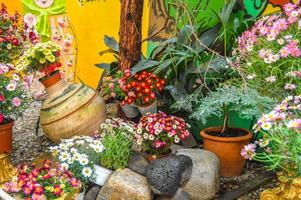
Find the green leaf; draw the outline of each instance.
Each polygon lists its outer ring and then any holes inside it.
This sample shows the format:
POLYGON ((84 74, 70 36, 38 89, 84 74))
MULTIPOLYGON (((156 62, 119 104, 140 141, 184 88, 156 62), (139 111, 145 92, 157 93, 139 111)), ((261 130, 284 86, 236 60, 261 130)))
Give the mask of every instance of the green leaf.
POLYGON ((108 71, 110 71, 111 67, 111 65, 107 63, 98 63, 100 64, 96 64, 94 65, 101 69, 108 71))
POLYGON ((131 68, 131 72, 133 76, 134 75, 138 72, 151 68, 158 65, 159 63, 158 61, 150 60, 140 60, 137 64, 132 67, 134 68, 131 68))
POLYGON ((206 31, 200 36, 199 41, 196 41, 195 46, 196 49, 198 53, 200 53, 205 50, 204 44, 206 47, 210 47, 217 39, 219 34, 218 33, 219 29, 221 28, 221 24, 218 24, 206 31), (201 43, 203 44, 200 44, 201 43))
POLYGON ((114 37, 112 37, 105 35, 104 38, 104 42, 106 45, 108 47, 117 52, 119 52, 119 45, 117 41, 116 41, 114 37))

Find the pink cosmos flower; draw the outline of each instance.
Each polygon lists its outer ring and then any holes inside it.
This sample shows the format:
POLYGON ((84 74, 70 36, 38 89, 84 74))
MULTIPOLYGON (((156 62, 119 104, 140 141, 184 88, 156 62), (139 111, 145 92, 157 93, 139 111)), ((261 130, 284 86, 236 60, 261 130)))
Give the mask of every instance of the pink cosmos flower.
POLYGON ((279 51, 281 57, 284 58, 288 57, 290 54, 290 50, 286 47, 285 47, 281 49, 280 52, 279 51))
POLYGON ((249 144, 247 145, 243 148, 241 152, 241 156, 245 158, 245 159, 252 160, 255 155, 256 145, 254 144, 249 144))
POLYGON ((40 194, 34 193, 31 197, 32 200, 46 200, 46 196, 42 194, 40 194))
POLYGON ((292 11, 296 8, 296 5, 292 3, 289 3, 283 6, 285 7, 283 7, 284 11, 287 13, 288 17, 292 11))
POLYGON ((301 119, 294 119, 292 120, 287 123, 287 127, 291 129, 295 128, 300 129, 301 127, 301 119))
POLYGON ((298 87, 294 84, 286 83, 284 87, 285 90, 294 90, 298 87))
POLYGON ((15 107, 19 107, 21 104, 21 102, 20 98, 16 97, 15 96, 12 100, 12 102, 15 107))
POLYGON ((114 83, 109 83, 109 85, 108 85, 110 89, 114 89, 114 83))

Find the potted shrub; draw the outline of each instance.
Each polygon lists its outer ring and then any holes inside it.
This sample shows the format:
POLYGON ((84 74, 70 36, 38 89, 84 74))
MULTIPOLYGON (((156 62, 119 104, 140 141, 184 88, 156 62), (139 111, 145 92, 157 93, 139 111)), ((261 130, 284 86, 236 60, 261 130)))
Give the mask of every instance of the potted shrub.
POLYGON ((59 60, 61 47, 53 42, 49 41, 50 42, 44 42, 38 43, 34 45, 25 52, 19 59, 17 65, 17 69, 21 71, 25 71, 36 74, 38 76, 44 76, 39 80, 47 89, 61 80, 61 75, 57 69, 62 65, 59 60))
POLYGON ((113 118, 111 119, 107 119, 105 123, 101 124, 100 135, 102 139, 103 144, 105 148, 104 152, 100 155, 100 162, 101 166, 105 167, 111 170, 122 169, 127 167, 129 158, 131 153, 131 149, 133 144, 134 128, 134 123, 125 121, 123 119, 117 118, 113 118))
POLYGON ((117 100, 125 115, 129 118, 134 118, 138 116, 139 115, 139 111, 136 106, 133 105, 133 101, 132 99, 127 97, 126 94, 122 88, 123 88, 125 83, 125 79, 129 77, 130 75, 128 71, 126 70, 125 72, 121 71, 118 71, 110 76, 105 77, 104 79, 104 83, 102 89, 103 95, 113 99, 117 100))
POLYGON ((29 165, 25 164, 19 166, 17 175, 11 182, 6 182, 3 186, 4 191, 15 195, 17 199, 23 198, 21 199, 44 200, 52 200, 66 198, 68 197, 74 199, 79 200, 83 200, 83 195, 80 199, 78 193, 81 186, 81 182, 75 178, 73 176, 70 172, 58 164, 52 162, 46 159, 44 163, 41 167, 37 167, 33 164, 29 165))
POLYGON ((189 135, 189 131, 187 130, 190 126, 181 118, 174 116, 168 115, 160 111, 154 114, 149 114, 142 117, 140 121, 135 130, 135 138, 136 142, 140 149, 148 154, 147 158, 150 160, 162 157, 168 156, 171 152, 171 144, 178 143, 186 139, 189 135))
POLYGON ((263 115, 257 122, 254 127, 254 131, 261 134, 263 136, 251 144, 247 145, 242 149, 241 154, 244 158, 261 162, 265 164, 269 170, 274 170, 278 173, 279 187, 267 190, 262 193, 261 198, 265 199, 269 196, 278 199, 286 199, 289 194, 291 199, 298 199, 301 190, 300 183, 301 170, 300 159, 300 145, 301 137, 300 133, 301 127, 301 96, 290 96, 286 98, 269 113, 263 115))
POLYGON ((158 93, 163 90, 164 85, 165 81, 159 78, 155 75, 151 73, 146 71, 142 71, 141 73, 137 73, 133 76, 132 77, 130 72, 126 72, 126 76, 125 83, 121 86, 123 90, 126 94, 125 100, 121 104, 126 104, 130 102, 134 102, 136 106, 137 105, 140 112, 143 116, 149 113, 156 113, 157 111, 157 93, 158 93))
POLYGON ((205 124, 206 123, 206 119, 212 116, 224 116, 223 126, 219 127, 210 127, 203 130, 200 133, 203 139, 204 145, 204 149, 212 152, 216 154, 220 160, 221 164, 221 175, 225 177, 237 176, 242 173, 245 162, 245 160, 241 157, 240 152, 244 145, 248 144, 252 139, 253 135, 249 130, 238 128, 233 128, 228 126, 229 123, 228 116, 229 111, 234 111, 238 112, 240 117, 245 118, 251 118, 260 116, 262 110, 268 109, 271 105, 271 99, 261 96, 254 90, 247 88, 239 88, 232 86, 225 86, 217 89, 217 90, 210 93, 204 98, 200 98, 196 100, 197 106, 195 110, 190 117, 200 120, 205 124))
POLYGON ((86 186, 91 179, 93 182, 93 178, 95 171, 95 164, 97 164, 101 153, 104 149, 101 140, 88 136, 76 136, 70 139, 66 139, 62 140, 60 144, 49 148, 49 152, 63 167, 67 169, 72 173, 73 173, 75 177, 81 181, 84 187, 86 186))
POLYGON ((238 47, 233 50, 236 60, 237 69, 249 85, 257 90, 263 95, 275 98, 280 101, 285 97, 289 95, 299 95, 301 91, 300 85, 301 77, 300 69, 301 61, 301 50, 300 41, 301 35, 300 31, 301 25, 300 21, 301 17, 300 12, 300 6, 293 3, 289 3, 283 6, 284 10, 285 11, 268 16, 261 17, 251 29, 244 32, 241 37, 238 38, 238 47))

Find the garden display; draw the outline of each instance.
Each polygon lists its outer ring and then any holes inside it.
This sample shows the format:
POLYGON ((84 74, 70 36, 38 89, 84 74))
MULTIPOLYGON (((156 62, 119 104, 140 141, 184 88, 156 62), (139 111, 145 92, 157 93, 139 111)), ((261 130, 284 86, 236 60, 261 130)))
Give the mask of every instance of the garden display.
POLYGON ((300 63, 301 13, 300 0, 278 2, 270 0, 255 5, 254 1, 218 0, 214 1, 167 0, 161 1, 123 0, 119 2, 86 0, 69 1, 61 0, 20 0, 10 1, 0 0, 0 199, 9 200, 110 200, 176 200, 242 199, 253 200, 294 200, 301 199, 300 174, 301 170, 300 159, 301 99, 299 86, 301 78, 300 63), (19 11, 10 15, 11 10, 6 5, 19 11), (36 91, 42 91, 43 95, 37 97, 36 91), (105 38, 99 44, 99 38, 105 38))

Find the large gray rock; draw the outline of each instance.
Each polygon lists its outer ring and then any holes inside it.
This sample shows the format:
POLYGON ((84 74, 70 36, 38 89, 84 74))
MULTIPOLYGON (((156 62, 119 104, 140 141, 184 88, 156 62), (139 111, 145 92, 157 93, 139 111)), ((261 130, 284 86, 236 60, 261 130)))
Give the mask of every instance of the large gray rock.
POLYGON ((125 168, 127 169, 120 170, 116 170, 109 178, 101 189, 97 198, 97 200, 152 200, 152 193, 150 188, 149 188, 145 177, 134 172, 129 169, 125 168))
POLYGON ((192 200, 207 200, 212 199, 219 190, 220 184, 220 164, 219 160, 215 154, 208 151, 203 150, 199 149, 178 149, 176 155, 185 155, 191 158, 193 162, 193 167, 191 177, 188 182, 183 189, 187 192, 192 200))
POLYGON ((190 200, 189 194, 186 192, 182 190, 184 189, 180 188, 179 188, 177 192, 173 197, 164 196, 160 196, 155 200, 190 200))
POLYGON ((178 156, 173 155, 168 157, 163 158, 152 161, 149 166, 146 173, 147 180, 151 188, 155 194, 162 195, 174 196, 178 189, 188 181, 190 177, 192 170, 192 160, 188 157, 182 155, 178 156))
POLYGON ((87 193, 84 198, 84 200, 96 200, 99 192, 100 190, 100 186, 95 186, 91 188, 87 193))
POLYGON ((128 163, 128 168, 137 173, 142 174, 140 175, 145 175, 147 168, 149 164, 149 163, 145 158, 143 155, 139 154, 134 152, 131 156, 128 163))

